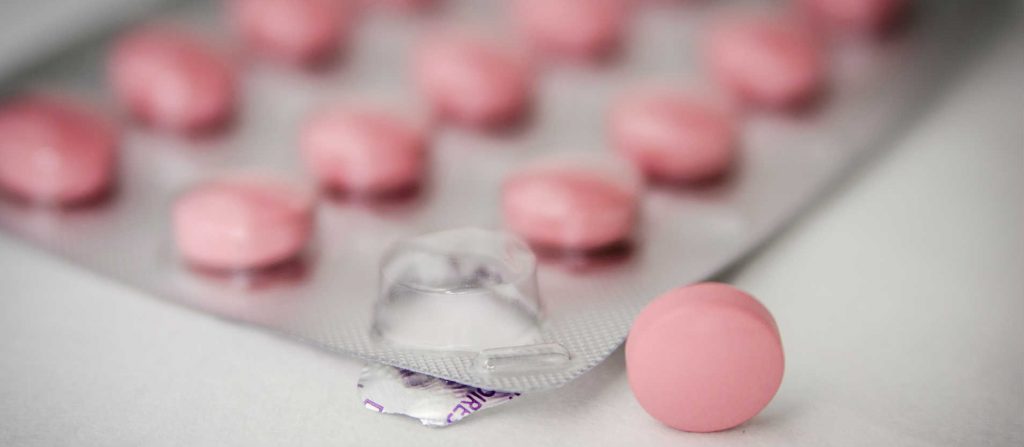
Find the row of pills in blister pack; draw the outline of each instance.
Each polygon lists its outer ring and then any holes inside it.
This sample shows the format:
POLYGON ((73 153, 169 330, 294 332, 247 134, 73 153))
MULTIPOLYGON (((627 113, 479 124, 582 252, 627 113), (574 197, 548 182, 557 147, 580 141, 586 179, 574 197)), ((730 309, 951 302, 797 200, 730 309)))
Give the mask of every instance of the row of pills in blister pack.
MULTIPOLYGON (((590 253, 621 243, 632 233, 644 179, 685 186, 721 178, 732 166, 738 142, 737 104, 783 110, 803 106, 816 97, 827 81, 819 23, 864 33, 881 32, 898 18, 906 3, 899 0, 804 0, 800 9, 811 13, 746 16, 719 23, 708 33, 705 47, 708 72, 728 94, 726 100, 668 87, 635 88, 610 107, 608 133, 612 145, 629 163, 602 163, 569 159, 546 160, 516 172, 506 180, 501 199, 506 227, 538 248, 590 253)), ((750 296, 724 285, 707 284, 676 290, 655 301, 639 316, 627 343, 627 367, 637 399, 656 418, 676 428, 699 431, 721 430, 742 423, 768 403, 781 381, 783 362, 777 327, 766 309, 750 296), (695 326, 719 331, 692 333, 695 326)), ((217 270, 248 270, 276 265, 294 258, 309 243, 317 193, 276 178, 235 174, 204 183, 184 193, 174 204, 173 225, 178 252, 192 265, 217 270)), ((118 141, 118 128, 83 105, 45 95, 26 95, 6 102, 0 109, 0 185, 9 196, 35 203, 82 205, 103 197, 114 181, 118 141)), ((112 47, 108 77, 120 104, 135 120, 157 129, 183 134, 220 131, 230 121, 238 103, 238 73, 230 60, 195 36, 165 25, 148 25, 128 32, 112 47)), ((316 112, 300 129, 299 149, 313 177, 324 190, 383 199, 415 188, 423 179, 431 139, 429 128, 382 109, 342 104, 316 112)), ((462 28, 432 34, 418 44, 411 66, 419 92, 442 122, 487 131, 521 119, 533 101, 536 74, 531 51, 462 28)), ((347 41, 357 15, 355 7, 342 0, 235 0, 227 8, 246 47, 273 60, 305 67, 321 63, 347 41)), ((510 13, 534 50, 558 58, 596 60, 615 50, 626 37, 629 12, 638 5, 632 0, 522 0, 510 2, 510 13)), ((426 1, 391 1, 409 8, 426 7, 426 1)))
MULTIPOLYGON (((227 58, 192 35, 167 26, 151 25, 129 32, 115 44, 109 62, 109 77, 120 103, 134 118, 153 127, 181 133, 214 131, 229 121, 238 101, 236 69, 227 58)), ((117 130, 82 106, 38 95, 11 100, 0 111, 0 145, 4 162, 0 171, 0 182, 10 194, 36 202, 71 204, 98 197, 111 186, 116 160, 117 130)), ((630 236, 640 187, 626 163, 616 169, 594 169, 586 164, 560 161, 526 168, 507 181, 502 206, 509 228, 537 246, 584 252, 606 248, 630 236)), ((634 89, 610 108, 609 135, 614 147, 651 180, 687 184, 712 180, 724 174, 733 162, 737 141, 736 109, 725 102, 667 87, 634 89)), ((310 200, 273 200, 294 194, 272 181, 221 179, 181 199, 176 216, 181 252, 191 261, 213 268, 248 269, 283 261, 300 251, 309 233, 310 200), (261 234, 291 234, 270 244, 261 234), (208 214, 203 198, 214 201, 215 214, 208 214), (224 246, 231 254, 200 253, 224 246), (211 245, 194 239, 222 241, 211 245), (266 226, 291 226, 272 231, 266 226)), ((430 138, 428 129, 383 110, 346 104, 316 112, 301 131, 300 149, 312 174, 324 188, 366 196, 386 196, 416 187, 422 180, 430 138)), ((438 116, 449 122, 472 127, 491 128, 519 118, 531 102, 535 74, 527 53, 476 33, 449 30, 431 35, 418 46, 412 66, 419 89, 438 116)), ((809 21, 796 19, 797 14, 735 18, 715 26, 707 40, 707 59, 715 79, 744 102, 775 108, 790 108, 812 99, 825 80, 821 48, 809 21)), ((256 54, 303 66, 322 60, 346 40, 356 12, 347 2, 336 0, 269 1, 236 0, 228 8, 244 43, 256 54)), ((631 0, 511 1, 513 15, 531 42, 546 54, 577 58, 596 58, 612 50, 625 35, 631 0)), ((856 30, 879 30, 898 16, 900 0, 860 2, 815 0, 806 2, 816 14, 856 30)), ((426 6, 424 2, 398 2, 407 7, 426 6)))

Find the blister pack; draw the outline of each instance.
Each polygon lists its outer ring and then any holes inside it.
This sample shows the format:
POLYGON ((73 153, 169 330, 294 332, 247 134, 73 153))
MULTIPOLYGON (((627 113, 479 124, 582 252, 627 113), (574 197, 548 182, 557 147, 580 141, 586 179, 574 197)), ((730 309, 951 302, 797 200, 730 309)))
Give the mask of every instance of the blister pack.
MULTIPOLYGON (((129 69, 130 52, 152 44, 140 38, 113 69, 129 73, 114 87, 106 78, 111 50, 127 23, 45 59, 4 83, 9 98, 29 88, 84 96, 125 116, 124 106, 112 105, 118 90, 139 91, 162 84, 162 95, 138 99, 145 124, 120 118, 116 186, 99 200, 73 207, 32 205, 20 200, 0 200, 0 228, 83 267, 164 299, 259 327, 332 351, 480 388, 515 393, 561 386, 598 364, 622 343, 636 315, 654 296, 674 287, 708 278, 758 247, 817 199, 869 153, 885 146, 996 27, 1012 2, 920 1, 902 31, 878 42, 827 40, 824 63, 827 89, 797 113, 743 112, 729 172, 724 177, 682 185, 637 177, 700 175, 700 169, 647 159, 642 171, 611 172, 630 163, 610 156, 619 134, 628 143, 647 130, 630 127, 619 133, 611 109, 621 95, 642 84, 701 86, 707 71, 701 46, 708 27, 732 8, 785 9, 786 2, 626 2, 633 11, 630 30, 614 57, 595 65, 534 63, 524 71, 534 78, 528 116, 506 129, 483 131, 427 120, 406 130, 364 117, 316 112, 342 102, 376 102, 415 116, 430 107, 422 97, 461 100, 439 106, 448 120, 477 123, 494 117, 481 115, 486 100, 512 102, 512 96, 487 97, 474 79, 461 79, 449 48, 442 45, 415 52, 439 27, 471 28, 489 38, 512 35, 503 1, 439 0, 429 12, 393 14, 364 10, 348 29, 339 60, 310 71, 244 57, 233 58, 237 83, 234 117, 222 130, 191 138, 153 128, 165 113, 184 107, 174 86, 144 68, 129 69), (273 171, 296 184, 298 199, 274 199, 266 182, 242 175, 223 180, 223 172, 273 171), (380 197, 334 190, 316 195, 313 183, 381 185, 401 192, 380 197), (388 141, 371 156, 333 153, 337 140, 388 141), (206 216, 236 220, 259 234, 218 233, 206 216), (338 157, 361 167, 351 171, 318 172, 338 157), (234 238, 259 238, 258 248, 239 249, 234 238), (236 194, 252 198, 240 212, 228 198, 236 194), (412 188, 403 175, 423 171, 412 188), (260 269, 231 270, 245 261, 260 269), (356 130, 337 131, 354 120, 356 130)), ((229 48, 236 42, 219 2, 178 1, 159 8, 143 19, 183 27, 229 48)), ((494 69, 502 80, 522 73, 511 63, 494 69)), ((191 116, 165 122, 166 127, 192 127, 191 116)))

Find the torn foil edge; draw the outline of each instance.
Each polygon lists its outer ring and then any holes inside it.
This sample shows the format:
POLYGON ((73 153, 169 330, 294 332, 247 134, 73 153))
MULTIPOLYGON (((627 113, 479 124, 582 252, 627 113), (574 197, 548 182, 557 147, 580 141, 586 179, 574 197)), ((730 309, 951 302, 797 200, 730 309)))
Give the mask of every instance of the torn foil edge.
POLYGON ((496 391, 473 387, 427 375, 382 364, 373 363, 364 367, 357 384, 364 408, 378 413, 403 415, 418 419, 423 425, 431 427, 446 427, 482 410, 504 404, 521 395, 521 393, 496 391))

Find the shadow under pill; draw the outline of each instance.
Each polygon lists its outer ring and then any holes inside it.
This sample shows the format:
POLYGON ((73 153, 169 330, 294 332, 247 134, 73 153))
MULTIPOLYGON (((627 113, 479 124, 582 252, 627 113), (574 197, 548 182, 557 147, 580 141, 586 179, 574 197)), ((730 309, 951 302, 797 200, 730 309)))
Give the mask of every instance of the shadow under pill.
POLYGON ((304 254, 292 259, 269 266, 253 270, 237 271, 231 271, 205 268, 201 266, 186 264, 185 268, 192 274, 205 280, 249 292, 257 292, 279 287, 285 287, 302 282, 310 275, 312 261, 310 254, 304 254))
POLYGON ((675 182, 663 180, 652 179, 653 192, 675 198, 681 198, 696 199, 700 201, 715 202, 723 201, 735 193, 739 179, 743 177, 743 163, 737 162, 733 168, 717 177, 697 182, 675 182))
POLYGON ((426 194, 427 186, 422 184, 414 184, 390 190, 377 192, 364 192, 350 191, 339 188, 328 188, 324 190, 323 197, 330 203, 342 206, 354 205, 366 208, 384 210, 400 210, 415 206, 423 202, 426 194))
POLYGON ((507 141, 519 139, 531 130, 537 121, 539 103, 531 101, 522 112, 515 116, 491 123, 476 125, 458 123, 456 119, 448 117, 442 113, 438 113, 438 119, 453 131, 466 134, 476 138, 493 139, 503 141, 507 141))
POLYGON ((307 301, 302 295, 291 292, 292 288, 304 282, 310 273, 312 260, 306 255, 266 268, 248 271, 218 271, 187 265, 177 261, 180 266, 179 276, 179 297, 187 304, 222 317, 269 326, 278 326, 297 315, 307 301))
POLYGON ((531 246, 539 261, 547 265, 562 267, 574 273, 583 274, 599 272, 624 264, 632 258, 637 250, 636 241, 629 240, 592 250, 569 250, 540 246, 531 246))

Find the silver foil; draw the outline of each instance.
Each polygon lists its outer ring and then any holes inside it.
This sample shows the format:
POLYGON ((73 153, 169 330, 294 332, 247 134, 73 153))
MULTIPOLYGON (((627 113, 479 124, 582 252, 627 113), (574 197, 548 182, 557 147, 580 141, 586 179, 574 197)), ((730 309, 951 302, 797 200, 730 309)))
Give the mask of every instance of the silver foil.
MULTIPOLYGON (((486 389, 519 392, 560 386, 596 365, 622 342, 636 314, 650 300, 666 290, 713 276, 766 241, 872 151, 881 148, 934 96, 940 86, 1015 6, 1011 2, 920 1, 906 32, 878 44, 836 45, 832 54, 833 81, 825 99, 809 113, 793 116, 754 114, 746 118, 741 163, 727 180, 699 189, 654 188, 645 195, 638 240, 628 257, 584 269, 543 261, 536 271, 542 312, 534 343, 480 351, 408 348, 373 334, 379 256, 397 240, 426 232, 465 226, 499 229, 498 193, 502 176, 532 158, 559 151, 608 152, 603 126, 609 99, 635 82, 653 79, 687 82, 700 76, 696 45, 703 26, 729 2, 655 2, 644 9, 620 60, 599 69, 553 67, 542 74, 534 117, 519 130, 498 135, 484 135, 448 128, 436 134, 428 183, 418 196, 399 203, 372 205, 326 200, 318 208, 318 239, 300 263, 257 275, 208 276, 181 266, 169 238, 168 208, 175 195, 197 180, 228 169, 260 167, 303 176, 296 144, 298 126, 313 107, 337 100, 364 98, 392 101, 412 109, 419 107, 407 76, 408 49, 434 21, 467 21, 503 33, 501 2, 452 0, 429 19, 369 15, 337 67, 311 75, 251 62, 244 72, 243 102, 237 121, 229 133, 200 140, 187 140, 126 124, 118 190, 109 200, 92 208, 47 211, 0 200, 0 228, 83 267, 165 299, 270 330, 329 350, 486 389)), ((9 92, 35 87, 83 93, 102 101, 109 96, 102 74, 109 37, 82 36, 72 49, 51 56, 3 84, 9 92)), ((186 1, 154 10, 154 16, 204 31, 220 42, 231 42, 216 2, 186 1)))
POLYGON ((480 411, 509 402, 518 397, 521 393, 503 392, 473 387, 381 364, 374 363, 366 366, 359 377, 358 386, 363 406, 368 410, 386 414, 403 415, 417 419, 425 426, 434 427, 444 427, 458 422, 467 417, 480 411))

